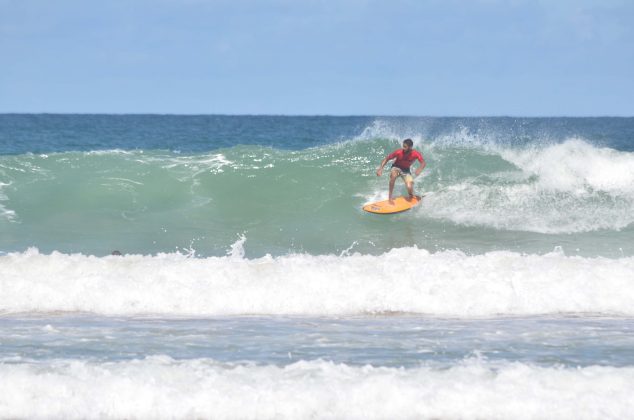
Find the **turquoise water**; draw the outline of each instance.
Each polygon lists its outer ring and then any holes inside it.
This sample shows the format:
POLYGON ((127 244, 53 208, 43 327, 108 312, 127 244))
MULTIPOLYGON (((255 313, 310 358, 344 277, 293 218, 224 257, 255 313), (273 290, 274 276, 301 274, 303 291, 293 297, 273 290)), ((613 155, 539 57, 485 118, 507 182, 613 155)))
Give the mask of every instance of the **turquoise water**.
POLYGON ((464 118, 102 115, 0 115, 0 377, 0 418, 24 418, 627 418, 634 410, 631 392, 634 386, 634 118, 464 118), (370 215, 360 210, 364 203, 386 198, 388 179, 374 174, 380 161, 409 136, 428 163, 415 188, 425 198, 413 211, 391 216, 370 215))
MULTIPOLYGON (((45 252, 57 251, 107 255, 113 250, 138 254, 194 250, 198 256, 224 255, 243 234, 247 239, 244 246, 247 257, 304 252, 314 254, 353 252, 379 254, 394 248, 412 246, 432 250, 458 249, 475 254, 496 250, 544 253, 561 246, 568 255, 632 256, 634 252, 634 186, 633 119, 493 119, 313 117, 44 116, 3 115, 0 148, 0 251, 9 252, 35 247, 45 252), (377 178, 374 173, 383 156, 397 148, 404 137, 412 137, 429 164, 415 188, 426 195, 422 205, 412 212, 388 218, 364 214, 361 205, 386 197, 387 177, 377 178)), ((399 183, 396 192, 405 192, 399 183)))

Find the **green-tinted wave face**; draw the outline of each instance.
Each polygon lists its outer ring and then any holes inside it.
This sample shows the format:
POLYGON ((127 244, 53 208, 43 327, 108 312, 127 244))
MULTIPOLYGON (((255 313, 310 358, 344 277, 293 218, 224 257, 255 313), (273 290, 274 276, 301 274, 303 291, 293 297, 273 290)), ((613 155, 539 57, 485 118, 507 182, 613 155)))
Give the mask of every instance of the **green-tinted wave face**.
POLYGON ((354 242, 343 238, 331 238, 333 234, 359 217, 357 188, 373 165, 367 153, 359 154, 364 147, 351 144, 299 151, 285 151, 259 146, 238 146, 209 153, 186 155, 167 152, 108 152, 5 156, 1 158, 2 170, 5 176, 2 227, 8 234, 1 239, 3 249, 19 248, 30 245, 61 250, 103 253, 113 249, 142 253, 194 248, 200 253, 223 254, 240 234, 248 234, 250 244, 260 242, 261 251, 284 252, 309 248, 336 252, 336 245, 348 247, 354 242))
MULTIPOLYGON (((41 155, 26 154, 0 157, 0 250, 9 251, 35 246, 45 251, 83 252, 104 255, 116 249, 126 253, 194 252, 200 255, 225 255, 239 238, 246 238, 245 250, 249 256, 303 252, 315 254, 355 252, 380 253, 393 248, 414 245, 431 250, 458 249, 475 253, 507 248, 524 252, 546 252, 562 245, 568 252, 597 253, 596 241, 603 241, 602 254, 633 255, 634 187, 634 157, 631 153, 596 147, 578 139, 537 147, 501 146, 415 139, 415 147, 424 154, 428 166, 416 183, 417 192, 425 194, 422 205, 410 212, 391 216, 366 215, 360 208, 364 203, 387 198, 388 175, 378 178, 375 169, 386 154, 399 147, 398 139, 362 138, 301 150, 287 150, 261 146, 236 146, 203 153, 184 154, 164 151, 134 151, 70 152, 41 155)), ((397 180, 396 193, 404 193, 403 183, 397 180)))

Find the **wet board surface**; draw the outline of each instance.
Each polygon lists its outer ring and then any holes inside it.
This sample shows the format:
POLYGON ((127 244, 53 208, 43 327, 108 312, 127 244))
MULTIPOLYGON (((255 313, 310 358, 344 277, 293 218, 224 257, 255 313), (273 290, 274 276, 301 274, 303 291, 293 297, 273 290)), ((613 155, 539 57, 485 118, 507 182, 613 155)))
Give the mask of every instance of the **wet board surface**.
POLYGON ((385 200, 373 203, 370 203, 363 206, 363 210, 371 213, 380 214, 388 214, 399 213, 410 209, 419 204, 422 198, 421 196, 416 196, 409 201, 405 196, 401 196, 394 198, 394 204, 390 204, 389 200, 385 200))

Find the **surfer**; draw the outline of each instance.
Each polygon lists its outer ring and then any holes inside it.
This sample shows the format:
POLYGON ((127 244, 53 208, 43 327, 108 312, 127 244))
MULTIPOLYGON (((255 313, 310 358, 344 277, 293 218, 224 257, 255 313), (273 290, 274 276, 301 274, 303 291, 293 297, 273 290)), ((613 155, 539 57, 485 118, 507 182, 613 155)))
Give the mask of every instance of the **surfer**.
POLYGON ((381 163, 376 172, 377 176, 382 176, 383 168, 391 159, 396 159, 391 166, 389 186, 389 200, 390 204, 394 204, 392 196, 395 182, 397 177, 401 177, 405 183, 409 194, 408 201, 414 197, 413 184, 413 179, 410 168, 415 159, 421 162, 415 172, 415 178, 419 175, 425 167, 426 163, 421 153, 413 149, 413 141, 408 138, 403 141, 401 149, 397 149, 386 157, 381 163))

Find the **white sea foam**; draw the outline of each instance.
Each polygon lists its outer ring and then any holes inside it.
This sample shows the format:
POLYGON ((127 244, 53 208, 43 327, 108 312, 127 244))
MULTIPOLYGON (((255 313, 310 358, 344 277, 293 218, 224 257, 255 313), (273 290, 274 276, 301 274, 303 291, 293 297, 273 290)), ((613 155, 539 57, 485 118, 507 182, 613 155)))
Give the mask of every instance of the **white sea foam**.
POLYGON ((408 369, 345 365, 322 361, 301 361, 284 367, 222 364, 208 359, 177 361, 165 356, 155 356, 140 360, 112 363, 90 363, 78 361, 58 361, 45 364, 0 364, 0 418, 203 418, 284 419, 288 418, 415 419, 427 418, 496 419, 621 419, 631 417, 634 407, 631 391, 634 387, 634 368, 593 367, 579 368, 548 368, 516 363, 493 365, 477 360, 468 361, 445 370, 424 366, 408 369))
POLYGON ((569 139, 563 143, 552 145, 539 149, 504 149, 501 153, 502 157, 525 171, 538 177, 540 187, 545 189, 584 194, 589 190, 630 194, 634 193, 634 153, 619 151, 613 149, 596 147, 580 139, 569 139))
POLYGON ((157 158, 155 157, 147 161, 157 161, 163 165, 166 169, 186 169, 186 171, 194 176, 204 173, 219 173, 223 172, 225 167, 230 166, 235 166, 235 163, 229 160, 222 153, 213 153, 209 154, 197 155, 177 156, 163 157, 157 158))
MULTIPOLYGON (((119 155, 132 155, 143 154, 143 150, 125 150, 116 148, 118 149, 95 150, 87 151, 81 153, 87 156, 98 156, 119 155)), ((55 153, 50 155, 55 155, 65 153, 63 152, 61 153, 55 153)))
POLYGON ((619 231, 634 223, 634 197, 620 196, 612 197, 594 193, 582 194, 570 194, 553 191, 546 191, 535 184, 497 185, 479 185, 475 182, 466 181, 452 185, 438 192, 429 194, 423 201, 424 212, 418 216, 449 220, 460 225, 489 227, 501 230, 511 230, 552 234, 560 234, 596 231, 601 229, 619 231))
POLYGON ((559 252, 543 255, 526 255, 510 252, 495 252, 474 256, 455 251, 433 253, 415 248, 396 249, 379 256, 364 255, 314 256, 305 254, 251 259, 240 258, 239 243, 228 257, 192 258, 179 254, 141 255, 99 257, 56 253, 44 256, 35 249, 0 256, 0 312, 10 313, 25 312, 77 311, 104 314, 224 315, 237 314, 323 314, 328 315, 397 312, 405 312, 459 317, 569 313, 597 313, 633 316, 634 312, 634 257, 616 259, 571 257, 559 252))
MULTIPOLYGON (((0 203, 0 219, 4 219, 10 221, 14 221, 16 216, 14 211, 6 207, 0 203)), ((4 183, 0 181, 0 202, 4 201, 8 201, 8 198, 4 192, 3 193, 3 188, 12 184, 10 183, 4 183)))
POLYGON ((510 171, 459 180, 427 198, 425 216, 447 219, 460 224, 475 226, 487 226, 504 230, 515 230, 554 234, 596 231, 600 229, 620 230, 634 223, 634 153, 618 151, 612 149, 595 147, 579 139, 569 139, 563 143, 529 149, 496 147, 500 157, 516 166, 521 172, 510 171))

